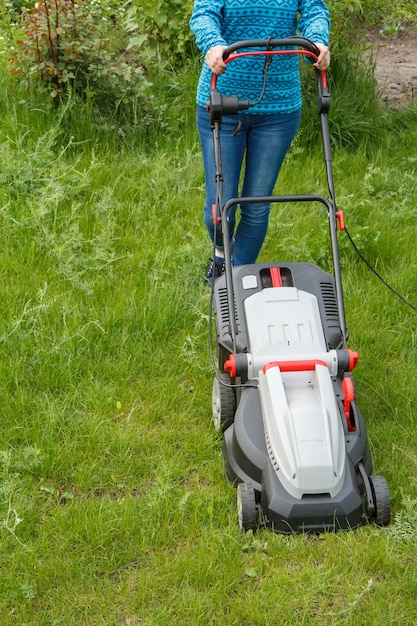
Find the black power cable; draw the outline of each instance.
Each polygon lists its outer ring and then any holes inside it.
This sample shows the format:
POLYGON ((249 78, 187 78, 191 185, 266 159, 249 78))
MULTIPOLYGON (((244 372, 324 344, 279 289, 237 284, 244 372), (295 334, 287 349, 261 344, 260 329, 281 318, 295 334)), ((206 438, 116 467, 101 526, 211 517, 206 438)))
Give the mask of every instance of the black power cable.
POLYGON ((415 311, 417 311, 417 306, 416 306, 410 302, 401 294, 386 281, 379 273, 367 260, 362 254, 359 250, 349 232, 345 226, 344 230, 353 248, 358 256, 361 260, 376 277, 394 294, 404 303, 408 306, 415 311))

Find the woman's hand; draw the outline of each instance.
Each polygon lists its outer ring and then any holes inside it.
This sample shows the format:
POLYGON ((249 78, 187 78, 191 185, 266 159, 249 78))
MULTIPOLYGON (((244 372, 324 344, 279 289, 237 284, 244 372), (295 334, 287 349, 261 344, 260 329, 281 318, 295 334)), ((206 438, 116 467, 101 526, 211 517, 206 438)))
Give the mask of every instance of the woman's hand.
POLYGON ((206 62, 209 67, 214 74, 222 74, 226 69, 226 65, 223 60, 223 54, 227 46, 219 45, 211 48, 207 53, 205 57, 206 62))
POLYGON ((323 44, 319 43, 315 43, 315 45, 318 49, 320 53, 318 57, 317 62, 312 65, 319 70, 325 70, 329 67, 330 61, 330 51, 328 47, 323 44))

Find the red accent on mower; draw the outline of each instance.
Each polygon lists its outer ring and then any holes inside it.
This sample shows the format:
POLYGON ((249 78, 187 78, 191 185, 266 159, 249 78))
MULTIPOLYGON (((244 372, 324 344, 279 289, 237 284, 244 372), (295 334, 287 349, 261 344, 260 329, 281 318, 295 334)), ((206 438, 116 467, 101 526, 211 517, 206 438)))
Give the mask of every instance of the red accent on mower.
POLYGON ((283 285, 281 275, 280 268, 276 267, 274 267, 270 269, 270 271, 272 282, 272 287, 282 287, 283 285))
POLYGON ((224 364, 224 371, 228 373, 232 379, 236 377, 236 357, 234 354, 230 354, 229 358, 224 364))
POLYGON ((340 231, 344 231, 345 229, 345 227, 344 214, 342 210, 338 210, 336 213, 336 217, 338 221, 340 231))
POLYGON ((289 361, 277 361, 266 364, 263 368, 263 373, 266 373, 267 370, 274 367, 278 367, 281 372, 295 372, 310 371, 314 371, 317 365, 323 366, 327 368, 327 364, 323 361, 318 359, 311 360, 289 361))
POLYGON ((349 365, 349 370, 347 371, 353 371, 358 363, 359 357, 358 353, 353 351, 350 349, 346 350, 349 354, 350 358, 349 365))
POLYGON ((344 394, 344 399, 343 403, 346 420, 349 433, 350 432, 355 432, 356 428, 351 418, 351 404, 355 398, 355 392, 353 382, 350 377, 344 377, 342 384, 342 390, 344 394))
POLYGON ((218 214, 217 210, 217 206, 214 202, 212 205, 212 220, 214 225, 220 224, 221 222, 221 218, 218 214))

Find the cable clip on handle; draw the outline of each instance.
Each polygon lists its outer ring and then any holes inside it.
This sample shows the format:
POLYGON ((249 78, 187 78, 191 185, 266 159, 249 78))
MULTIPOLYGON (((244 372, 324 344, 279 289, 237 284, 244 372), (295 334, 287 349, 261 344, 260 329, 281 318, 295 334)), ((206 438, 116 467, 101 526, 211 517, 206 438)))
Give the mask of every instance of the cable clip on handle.
POLYGON ((234 115, 241 111, 249 109, 254 104, 247 100, 240 100, 235 96, 223 96, 220 91, 216 88, 211 90, 210 99, 208 106, 210 113, 210 123, 212 128, 217 120, 221 124, 223 114, 224 115, 234 115))
POLYGON ((328 113, 330 109, 330 95, 327 86, 323 86, 319 84, 318 108, 318 113, 319 115, 328 113))

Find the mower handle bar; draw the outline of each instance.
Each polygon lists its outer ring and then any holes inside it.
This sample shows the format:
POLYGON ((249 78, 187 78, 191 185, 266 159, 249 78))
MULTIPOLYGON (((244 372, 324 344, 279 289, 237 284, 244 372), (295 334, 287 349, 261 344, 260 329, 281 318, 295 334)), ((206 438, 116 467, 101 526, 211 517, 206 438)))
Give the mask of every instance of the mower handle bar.
POLYGON ((332 204, 330 200, 322 195, 314 194, 296 194, 292 195, 269 196, 243 197, 230 198, 223 206, 223 211, 226 217, 226 224, 228 224, 227 219, 228 213, 232 207, 238 204, 262 204, 283 203, 316 202, 320 203, 326 207, 328 212, 328 215, 332 217, 332 204))
MULTIPOLYGON (((317 201, 327 206, 330 228, 337 299, 339 312, 339 320, 343 338, 343 345, 346 346, 347 335, 337 238, 337 211, 334 192, 331 151, 327 116, 330 106, 330 98, 327 86, 326 72, 316 68, 318 95, 318 111, 321 122, 324 154, 330 195, 330 200, 322 196, 312 195, 287 196, 258 198, 232 198, 221 208, 222 182, 223 178, 221 162, 220 141, 220 130, 223 115, 231 115, 236 113, 240 110, 245 110, 256 104, 245 100, 240 101, 236 96, 224 96, 216 89, 217 75, 213 73, 211 83, 210 100, 207 104, 215 144, 216 178, 218 189, 218 196, 216 206, 220 211, 223 234, 227 234, 224 240, 225 256, 230 256, 227 214, 233 204, 253 202, 293 202, 297 201, 306 202, 317 201)), ((248 40, 238 41, 227 47, 223 53, 223 59, 226 63, 242 56, 285 54, 303 54, 302 48, 308 56, 317 61, 320 52, 316 45, 308 39, 294 36, 282 39, 248 40), (279 52, 273 48, 287 48, 279 52), (247 49, 240 53, 236 52, 242 49, 247 49), (247 50, 254 47, 258 50, 247 50)), ((234 322, 234 299, 231 267, 227 262, 225 270, 229 305, 230 333, 234 348, 236 345, 236 328, 234 322)))
POLYGON ((293 36, 281 39, 275 39, 271 38, 263 40, 244 40, 235 42, 226 48, 223 54, 223 60, 225 61, 235 52, 243 48, 265 48, 269 50, 276 47, 286 47, 295 46, 303 48, 318 57, 320 53, 316 45, 307 38, 293 36))
MULTIPOLYGON (((280 39, 271 38, 263 40, 244 40, 235 42, 225 49, 223 53, 223 60, 227 63, 241 57, 248 56, 294 54, 300 55, 304 53, 316 62, 320 52, 315 44, 308 39, 296 36, 280 39), (286 49, 276 50, 277 46, 286 49), (243 48, 244 52, 237 52, 243 48)), ((236 95, 224 96, 217 90, 217 74, 212 73, 210 93, 210 101, 206 104, 210 112, 210 122, 212 127, 216 119, 220 121, 223 115, 232 115, 250 108, 259 103, 246 100, 239 100, 236 95)), ((316 68, 318 92, 319 96, 318 107, 319 114, 328 112, 330 105, 330 99, 327 88, 326 72, 316 68)))

